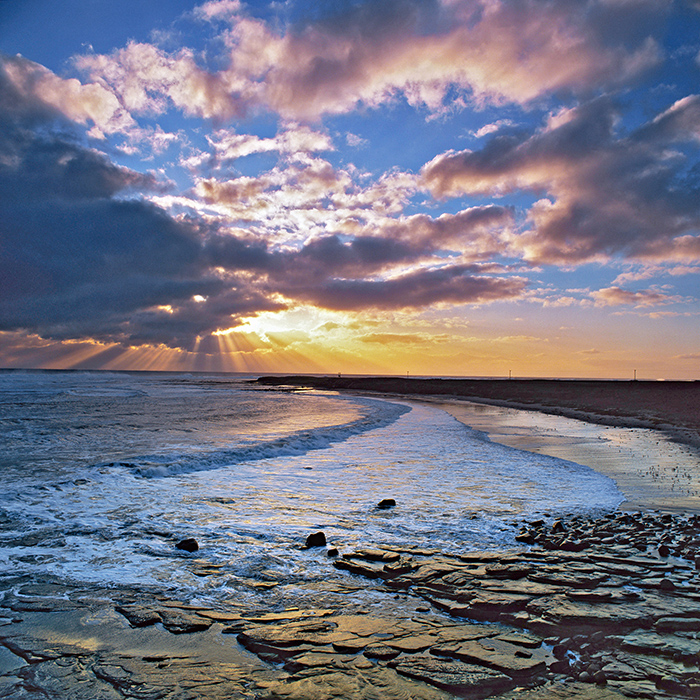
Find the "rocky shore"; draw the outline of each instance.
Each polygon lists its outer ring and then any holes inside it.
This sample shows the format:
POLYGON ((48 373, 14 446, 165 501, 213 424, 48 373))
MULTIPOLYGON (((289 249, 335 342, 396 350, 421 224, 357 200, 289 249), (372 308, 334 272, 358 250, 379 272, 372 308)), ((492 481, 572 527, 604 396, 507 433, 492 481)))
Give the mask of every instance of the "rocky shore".
POLYGON ((74 700, 109 698, 225 698, 311 700, 317 698, 487 698, 545 700, 560 698, 608 700, 625 697, 659 699, 700 697, 700 516, 653 513, 612 513, 596 520, 575 516, 514 524, 513 549, 494 552, 430 551, 409 546, 342 552, 342 542, 307 548, 308 556, 326 557, 328 567, 348 576, 348 604, 336 609, 247 610, 235 600, 214 609, 163 598, 154 593, 79 587, 60 582, 5 581, 0 608, 0 698, 62 698, 74 700), (382 612, 354 606, 352 591, 371 586, 384 594, 387 603, 382 612))
POLYGON ((685 443, 700 446, 700 382, 670 381, 549 380, 541 379, 469 379, 386 377, 355 377, 298 375, 294 376, 267 376, 258 378, 255 383, 265 386, 290 386, 417 396, 446 396, 569 417, 604 424, 658 429, 685 443))

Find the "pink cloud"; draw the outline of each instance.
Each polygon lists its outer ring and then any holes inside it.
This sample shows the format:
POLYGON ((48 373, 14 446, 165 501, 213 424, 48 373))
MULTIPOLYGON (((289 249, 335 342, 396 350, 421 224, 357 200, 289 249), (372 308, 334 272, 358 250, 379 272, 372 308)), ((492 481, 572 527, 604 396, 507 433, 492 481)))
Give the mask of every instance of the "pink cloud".
MULTIPOLYGON (((526 103, 557 91, 586 91, 593 87, 621 85, 660 62, 660 48, 651 36, 640 40, 625 35, 625 22, 613 33, 601 30, 616 14, 610 3, 594 0, 574 4, 523 0, 504 2, 489 0, 451 2, 429 7, 415 1, 389 1, 364 5, 305 27, 280 32, 259 19, 242 16, 237 2, 206 3, 197 12, 204 19, 226 19, 230 26, 222 36, 228 48, 229 66, 213 72, 199 66, 192 51, 183 49, 172 55, 151 45, 133 43, 109 56, 84 55, 76 63, 94 79, 115 92, 127 109, 139 112, 162 112, 170 103, 188 114, 217 119, 240 117, 251 110, 270 109, 289 119, 313 120, 325 114, 346 113, 361 105, 373 108, 402 96, 411 104, 440 113, 449 90, 458 90, 452 106, 464 105, 468 98, 479 103, 526 103)), ((649 4, 627 9, 639 13, 651 12, 649 4)))
POLYGON ((611 306, 632 305, 636 308, 656 306, 666 304, 675 301, 679 301, 679 297, 674 297, 658 292, 650 290, 646 290, 635 292, 624 290, 619 287, 609 287, 591 293, 591 296, 595 301, 596 306, 611 306))
POLYGON ((82 124, 93 123, 92 136, 103 137, 103 133, 112 133, 129 129, 136 125, 128 112, 124 110, 115 96, 111 91, 96 83, 83 85, 76 79, 63 79, 44 67, 20 56, 13 57, 0 57, 0 68, 15 89, 24 99, 38 101, 59 111, 67 118, 82 124))

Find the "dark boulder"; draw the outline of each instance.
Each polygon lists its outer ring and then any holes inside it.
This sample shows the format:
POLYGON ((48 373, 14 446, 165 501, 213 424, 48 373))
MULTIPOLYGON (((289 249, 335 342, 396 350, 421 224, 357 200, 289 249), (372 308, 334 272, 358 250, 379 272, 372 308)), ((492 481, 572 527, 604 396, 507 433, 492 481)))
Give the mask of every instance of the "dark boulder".
POLYGON ((193 538, 186 538, 175 545, 177 549, 183 550, 189 552, 193 552, 198 551, 199 547, 197 541, 193 538))
POLYGON ((387 509, 396 506, 396 501, 392 498, 388 498, 380 501, 377 505, 377 509, 387 509))
POLYGON ((324 533, 320 531, 309 535, 306 540, 305 545, 307 548, 318 547, 325 547, 327 543, 326 538, 324 533))

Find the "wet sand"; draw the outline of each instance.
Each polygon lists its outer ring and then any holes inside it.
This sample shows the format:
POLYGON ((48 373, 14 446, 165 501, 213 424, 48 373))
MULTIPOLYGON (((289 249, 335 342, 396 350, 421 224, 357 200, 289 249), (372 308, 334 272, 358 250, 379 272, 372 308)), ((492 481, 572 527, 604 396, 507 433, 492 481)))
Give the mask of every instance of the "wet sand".
POLYGON ((340 390, 364 391, 415 396, 448 396, 483 403, 570 417, 606 425, 649 428, 663 431, 679 441, 700 446, 700 382, 658 381, 563 380, 431 379, 388 377, 342 377, 286 376, 282 377, 262 377, 257 380, 258 384, 273 386, 289 385, 340 390))

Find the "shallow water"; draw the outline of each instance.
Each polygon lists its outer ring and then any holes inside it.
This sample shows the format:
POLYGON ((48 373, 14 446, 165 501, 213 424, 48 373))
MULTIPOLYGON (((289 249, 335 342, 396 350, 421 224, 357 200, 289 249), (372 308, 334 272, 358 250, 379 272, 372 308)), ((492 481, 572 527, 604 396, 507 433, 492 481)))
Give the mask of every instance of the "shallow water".
POLYGON ((0 576, 24 573, 35 577, 133 587, 152 587, 183 599, 211 602, 229 600, 258 605, 295 604, 300 596, 341 586, 345 576, 329 567, 325 551, 300 549, 308 533, 323 529, 330 543, 344 551, 363 545, 404 544, 454 551, 512 546, 516 520, 542 513, 589 512, 614 509, 624 498, 611 479, 577 463, 497 444, 436 407, 400 401, 316 392, 270 391, 244 382, 246 378, 227 375, 43 372, 0 372, 0 431, 4 446, 0 463, 5 487, 0 498, 0 576), (196 537, 201 548, 194 556, 173 548, 184 537, 196 537), (385 511, 374 507, 382 498, 395 498, 397 507, 385 511))
POLYGON ((700 512, 700 449, 674 441, 668 435, 655 430, 601 425, 565 417, 484 404, 454 400, 449 402, 437 401, 434 405, 445 410, 464 423, 485 432, 494 441, 519 449, 573 461, 590 467, 613 478, 625 497, 622 509, 656 509, 679 512, 700 512))

